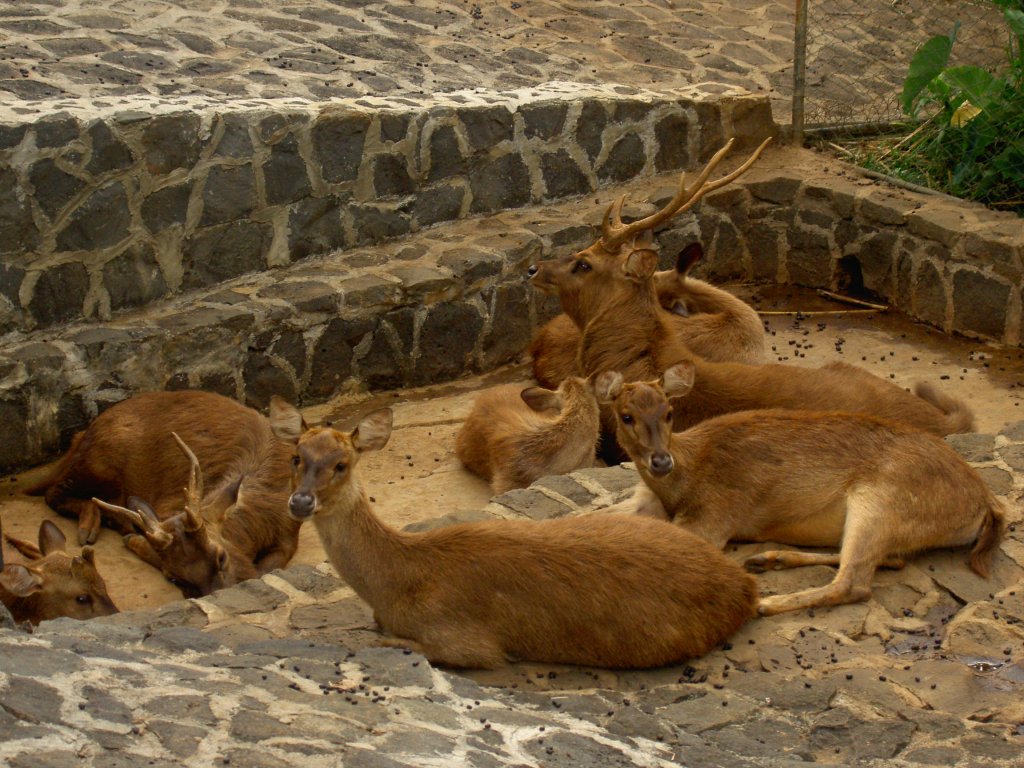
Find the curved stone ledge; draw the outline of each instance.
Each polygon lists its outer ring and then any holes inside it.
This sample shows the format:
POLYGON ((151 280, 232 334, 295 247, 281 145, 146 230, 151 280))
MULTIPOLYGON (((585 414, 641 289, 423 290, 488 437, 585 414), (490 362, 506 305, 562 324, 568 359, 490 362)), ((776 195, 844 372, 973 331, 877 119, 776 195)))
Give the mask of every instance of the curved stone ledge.
POLYGON ((131 111, 105 109, 87 118, 64 110, 26 123, 0 125, 0 333, 48 327, 79 319, 102 320, 181 292, 205 288, 240 275, 287 265, 311 256, 406 236, 430 225, 584 194, 615 183, 697 165, 731 135, 745 147, 776 131, 767 99, 736 88, 712 84, 656 93, 631 86, 548 83, 516 91, 467 91, 422 98, 363 98, 314 103, 236 104, 194 112, 143 100, 131 111))

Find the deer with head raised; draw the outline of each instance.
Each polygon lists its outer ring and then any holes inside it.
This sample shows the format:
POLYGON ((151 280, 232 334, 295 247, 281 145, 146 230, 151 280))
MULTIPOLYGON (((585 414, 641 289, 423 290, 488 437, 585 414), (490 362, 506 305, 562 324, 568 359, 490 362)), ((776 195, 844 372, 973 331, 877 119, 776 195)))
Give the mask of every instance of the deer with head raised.
MULTIPOLYGON (((656 272, 654 278, 659 305, 669 314, 667 320, 680 339, 696 354, 707 360, 758 363, 766 362, 763 324, 755 310, 737 297, 704 281, 689 276, 690 269, 703 257, 703 248, 698 242, 685 247, 677 256, 675 268, 656 272)), ((534 377, 542 386, 553 388, 569 375, 576 375, 578 351, 582 335, 580 329, 569 315, 564 313, 555 317, 538 330, 529 347, 534 377)))
POLYGON ((673 410, 694 388, 693 368, 685 363, 669 368, 659 381, 623 383, 620 375, 603 380, 597 396, 615 412, 617 440, 636 464, 645 488, 637 490, 637 510, 668 519, 722 548, 729 540, 762 541, 821 547, 839 547, 839 553, 825 554, 773 550, 746 559, 747 568, 754 571, 809 565, 838 565, 835 581, 824 587, 762 598, 758 609, 762 615, 868 599, 873 575, 880 565, 894 565, 894 558, 933 548, 974 545, 969 560, 971 569, 986 577, 1005 528, 1001 505, 974 470, 940 438, 911 427, 861 414, 788 410, 744 411, 707 420, 685 431, 672 434, 673 410))
POLYGON ((617 668, 654 667, 701 655, 731 635, 753 614, 757 596, 752 578, 730 559, 694 535, 661 521, 618 515, 597 515, 540 521, 500 520, 455 525, 421 533, 398 531, 384 524, 372 511, 356 471, 361 454, 382 448, 391 436, 392 413, 388 408, 365 415, 351 433, 324 427, 303 430, 298 412, 281 412, 274 423, 280 437, 295 440, 290 513, 299 520, 312 519, 329 559, 341 577, 373 608, 378 626, 389 635, 381 644, 417 650, 433 662, 452 667, 493 668, 518 659, 617 668))
POLYGON ((514 488, 523 488, 544 475, 562 474, 594 465, 599 428, 599 408, 594 396, 592 380, 568 376, 555 391, 537 387, 502 385, 486 390, 477 397, 466 421, 456 435, 456 454, 466 468, 490 482, 493 492, 499 494, 514 488))
MULTIPOLYGON (((27 492, 43 494, 51 509, 79 520, 80 541, 94 542, 102 518, 124 532, 127 548, 158 569, 188 597, 197 597, 286 565, 297 549, 299 524, 288 516, 286 506, 292 446, 276 439, 265 416, 230 399, 201 391, 142 393, 104 410, 76 439, 51 476, 27 492)), ((270 404, 272 413, 283 401, 275 397, 270 404)))
MULTIPOLYGON (((716 363, 698 356, 679 338, 659 304, 653 278, 658 256, 650 248, 649 229, 674 206, 634 223, 622 225, 617 204, 605 215, 605 236, 590 248, 568 257, 542 262, 531 268, 531 281, 542 290, 557 292, 566 311, 583 331, 576 362, 582 375, 609 370, 619 370, 626 381, 650 381, 675 364, 686 361, 694 368, 695 384, 688 398, 674 405, 675 428, 682 429, 710 417, 734 411, 767 408, 834 410, 872 414, 942 435, 971 430, 974 417, 965 403, 938 392, 928 384, 919 384, 914 395, 855 366, 835 362, 817 369, 777 364, 716 363)), ((728 148, 728 144, 714 156, 692 187, 682 187, 673 204, 684 198, 683 210, 708 191, 746 171, 757 156, 757 151, 733 173, 699 188, 728 148)))
POLYGON ((66 538, 53 522, 46 520, 40 526, 37 545, 8 535, 1 537, 27 559, 24 563, 7 563, 3 555, 3 541, 0 541, 0 600, 7 608, 16 622, 28 622, 34 625, 42 621, 63 617, 86 619, 114 614, 119 611, 109 596, 103 579, 95 567, 95 555, 91 546, 84 547, 79 555, 72 556, 66 552, 66 538))

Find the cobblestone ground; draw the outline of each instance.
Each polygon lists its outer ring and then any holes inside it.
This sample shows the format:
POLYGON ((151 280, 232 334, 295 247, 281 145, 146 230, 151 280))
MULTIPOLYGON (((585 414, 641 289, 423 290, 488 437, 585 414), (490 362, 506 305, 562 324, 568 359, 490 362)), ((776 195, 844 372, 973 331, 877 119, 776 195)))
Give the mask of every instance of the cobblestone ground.
MULTIPOLYGON (((60 109, 84 110, 121 105, 128 109, 164 109, 210 104, 326 100, 367 96, 416 96, 469 88, 510 89, 558 80, 586 83, 623 83, 655 90, 711 81, 769 94, 778 121, 789 122, 794 4, 789 0, 668 0, 473 2, 466 0, 305 0, 284 4, 245 0, 200 0, 111 2, 107 0, 18 0, 0 7, 0 93, 0 119, 60 109)), ((811 68, 807 97, 836 103, 865 98, 842 70, 845 61, 908 61, 915 47, 937 31, 926 28, 926 20, 888 0, 864 0, 854 12, 823 21, 829 42, 821 69, 811 68)), ((867 87, 888 88, 899 85, 875 74, 867 87)))

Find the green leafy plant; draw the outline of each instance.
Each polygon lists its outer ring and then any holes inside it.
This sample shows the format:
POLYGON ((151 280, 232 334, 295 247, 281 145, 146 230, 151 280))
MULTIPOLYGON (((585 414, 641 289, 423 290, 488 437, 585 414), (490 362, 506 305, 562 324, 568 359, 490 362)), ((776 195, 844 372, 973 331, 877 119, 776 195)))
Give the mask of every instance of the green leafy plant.
POLYGON ((1024 214, 1024 0, 990 0, 1001 8, 1007 25, 1007 66, 995 74, 975 65, 948 66, 959 30, 959 22, 949 35, 934 36, 917 50, 910 65, 901 96, 901 106, 909 117, 924 120, 912 134, 878 155, 869 162, 885 172, 964 198, 976 200, 1024 214))

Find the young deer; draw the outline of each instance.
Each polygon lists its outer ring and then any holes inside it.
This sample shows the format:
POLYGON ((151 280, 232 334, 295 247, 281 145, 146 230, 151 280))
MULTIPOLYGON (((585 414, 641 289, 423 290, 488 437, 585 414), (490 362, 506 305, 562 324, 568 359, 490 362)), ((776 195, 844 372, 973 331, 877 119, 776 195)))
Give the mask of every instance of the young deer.
POLYGON ((514 385, 503 385, 486 390, 478 396, 466 421, 456 436, 456 454, 466 468, 490 482, 493 492, 499 494, 514 488, 524 488, 542 476, 567 473, 579 468, 593 466, 599 427, 599 408, 595 399, 592 380, 568 377, 553 391, 537 387, 524 388, 514 385))
POLYGON ((38 536, 38 546, 9 535, 2 537, 28 560, 23 564, 5 563, 2 542, 0 542, 0 600, 7 608, 16 622, 28 622, 34 625, 46 620, 62 617, 85 619, 115 614, 118 610, 108 595, 105 583, 95 567, 95 557, 92 547, 84 546, 80 555, 72 556, 65 552, 66 541, 62 532, 48 519, 41 524, 38 536))
POLYGON ((754 612, 757 597, 754 582, 737 564, 695 536, 661 521, 623 516, 588 516, 541 521, 503 520, 455 525, 423 533, 402 532, 386 526, 373 513, 355 472, 361 453, 382 449, 390 436, 392 415, 388 408, 368 413, 350 434, 324 427, 303 431, 297 410, 274 419, 277 433, 296 442, 289 512, 299 520, 312 518, 334 568, 374 610, 378 625, 392 636, 381 644, 414 649, 435 663, 456 667, 495 668, 510 661, 525 660, 619 668, 654 667, 701 655, 736 631, 754 612))
MULTIPOLYGON (((52 475, 27 493, 44 493, 48 505, 59 513, 79 519, 79 537, 84 543, 96 540, 102 514, 126 535, 125 543, 137 556, 160 570, 189 597, 197 597, 286 565, 297 549, 299 524, 288 516, 286 507, 291 446, 276 439, 265 416, 225 397, 198 391, 142 393, 115 405, 98 416, 74 441, 52 475)), ((272 412, 284 402, 275 397, 271 404, 272 412)))
MULTIPOLYGON (((713 361, 755 363, 765 362, 764 327, 755 310, 735 296, 702 280, 688 277, 689 270, 703 257, 702 245, 695 243, 688 246, 678 254, 675 268, 654 273, 654 279, 659 305, 669 313, 667 320, 680 339, 698 356, 713 361)), ((560 314, 539 329, 529 347, 534 377, 542 386, 553 388, 569 375, 576 375, 578 351, 582 335, 576 324, 568 314, 560 314)))
POLYGON ((638 505, 644 513, 660 514, 722 548, 730 539, 840 548, 838 555, 773 550, 747 559, 746 566, 755 571, 815 564, 838 565, 837 575, 829 586, 762 598, 758 612, 768 615, 796 609, 853 602, 869 598, 874 571, 894 558, 930 548, 974 545, 969 561, 972 569, 985 578, 1004 531, 1004 519, 1000 504, 976 473, 941 438, 912 428, 864 415, 830 412, 769 410, 735 413, 708 420, 686 431, 672 434, 673 398, 685 398, 694 386, 693 367, 683 363, 668 370, 660 381, 623 384, 620 376, 602 380, 598 398, 611 403, 616 417, 618 441, 634 461, 654 504, 639 494, 638 505))
POLYGON ((658 301, 653 279, 658 255, 650 249, 650 228, 677 210, 684 210, 705 194, 750 167, 757 153, 730 175, 699 187, 728 148, 728 143, 710 162, 694 185, 681 191, 671 205, 648 218, 624 225, 615 206, 606 214, 602 239, 586 250, 565 258, 538 263, 531 268, 531 281, 542 290, 557 292, 564 308, 582 330, 576 366, 585 375, 598 371, 619 370, 626 381, 650 381, 675 364, 688 361, 695 369, 695 385, 692 394, 674 408, 675 428, 682 429, 722 413, 763 408, 784 408, 868 413, 915 426, 940 435, 971 430, 974 416, 964 402, 939 393, 929 385, 919 384, 914 395, 859 368, 836 362, 817 369, 775 364, 758 365, 707 361, 695 355, 679 338, 658 301))

